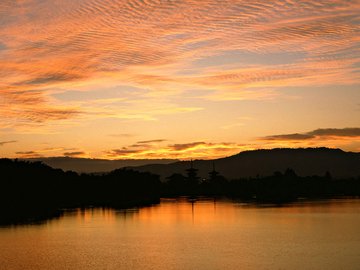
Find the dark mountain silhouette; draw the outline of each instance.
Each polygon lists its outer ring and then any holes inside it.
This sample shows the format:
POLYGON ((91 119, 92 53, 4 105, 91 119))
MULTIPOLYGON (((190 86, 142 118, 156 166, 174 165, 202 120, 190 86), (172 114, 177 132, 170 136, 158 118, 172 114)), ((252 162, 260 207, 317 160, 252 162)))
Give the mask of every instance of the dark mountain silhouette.
POLYGON ((67 171, 74 171, 80 173, 85 173, 108 172, 120 168, 132 166, 140 166, 150 164, 166 164, 171 163, 179 161, 175 159, 138 159, 140 160, 132 159, 115 160, 97 159, 82 158, 64 157, 49 157, 47 158, 36 158, 22 159, 24 160, 33 162, 40 161, 54 168, 58 168, 67 171))
MULTIPOLYGON (((319 148, 301 148, 297 149, 279 148, 278 149, 266 150, 245 151, 233 156, 212 160, 197 160, 193 161, 193 167, 198 170, 198 175, 202 178, 206 178, 209 172, 213 167, 214 162, 217 169, 222 175, 228 179, 246 178, 260 176, 260 177, 272 175, 276 171, 284 171, 288 168, 291 168, 300 176, 324 175, 327 171, 335 178, 341 178, 356 177, 360 176, 360 153, 346 152, 339 149, 319 148)), ((190 161, 182 161, 174 163, 166 164, 147 165, 132 168, 139 171, 148 172, 160 175, 162 180, 175 173, 181 174, 191 167, 190 161)))

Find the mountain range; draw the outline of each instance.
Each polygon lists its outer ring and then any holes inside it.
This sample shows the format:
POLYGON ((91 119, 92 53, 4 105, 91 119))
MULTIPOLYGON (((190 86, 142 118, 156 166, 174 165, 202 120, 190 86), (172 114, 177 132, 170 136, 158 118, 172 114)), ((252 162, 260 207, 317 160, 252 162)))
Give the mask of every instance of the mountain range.
POLYGON ((164 164, 173 163, 179 161, 175 159, 121 159, 117 160, 97 159, 84 158, 64 157, 48 157, 44 158, 34 158, 22 159, 29 161, 40 161, 47 165, 52 167, 61 169, 65 171, 74 171, 80 173, 97 173, 108 172, 120 168, 134 166, 140 166, 148 164, 164 164))
MULTIPOLYGON (((287 168, 291 168, 300 176, 325 175, 326 171, 330 173, 332 177, 337 178, 360 177, 360 153, 346 152, 339 149, 319 148, 300 148, 296 149, 282 148, 277 149, 245 151, 229 157, 212 160, 196 160, 192 161, 192 165, 195 169, 198 169, 198 175, 203 178, 208 177, 209 172, 212 171, 214 166, 216 171, 228 179, 233 179, 272 175, 276 171, 284 172, 287 168)), ((165 164, 151 164, 133 168, 139 171, 146 171, 160 175, 162 180, 174 173, 186 174, 186 170, 190 168, 191 161, 180 161, 175 163, 165 164)))
MULTIPOLYGON (((288 167, 292 169, 300 176, 323 175, 328 171, 335 178, 360 177, 360 153, 348 152, 339 149, 321 148, 299 148, 295 149, 285 148, 279 148, 268 150, 259 150, 245 151, 235 155, 223 158, 211 160, 194 160, 191 165, 198 170, 198 175, 203 178, 208 177, 208 173, 214 169, 228 179, 246 178, 251 177, 272 175, 276 171, 284 172, 288 167)), ((135 170, 154 173, 160 175, 162 180, 174 173, 186 174, 186 170, 190 168, 191 162, 171 159, 153 159, 131 160, 115 160, 93 159, 62 157, 55 157, 51 158, 45 158, 27 159, 31 161, 41 161, 54 168, 60 168, 64 170, 70 170, 78 172, 105 172, 120 168, 127 167, 135 170)))

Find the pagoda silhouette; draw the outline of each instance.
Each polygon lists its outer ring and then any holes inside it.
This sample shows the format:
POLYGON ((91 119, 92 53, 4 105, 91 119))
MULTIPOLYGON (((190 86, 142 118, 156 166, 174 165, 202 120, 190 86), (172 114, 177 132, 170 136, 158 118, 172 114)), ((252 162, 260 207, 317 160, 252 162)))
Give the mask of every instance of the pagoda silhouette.
POLYGON ((210 181, 214 181, 219 177, 220 173, 215 170, 215 162, 213 162, 213 170, 209 172, 209 179, 210 181))
POLYGON ((197 173, 198 171, 198 169, 195 169, 193 165, 193 160, 191 160, 190 163, 190 168, 186 170, 187 174, 186 178, 188 183, 191 187, 193 186, 195 187, 199 182, 200 178, 197 173))

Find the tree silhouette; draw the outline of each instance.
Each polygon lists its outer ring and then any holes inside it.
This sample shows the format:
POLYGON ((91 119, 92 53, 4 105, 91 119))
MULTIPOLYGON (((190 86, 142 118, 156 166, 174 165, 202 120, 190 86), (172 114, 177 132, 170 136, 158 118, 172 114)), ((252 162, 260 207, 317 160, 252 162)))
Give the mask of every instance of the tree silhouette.
POLYGON ((92 206, 121 208, 145 205, 159 202, 161 196, 169 197, 178 196, 225 196, 239 198, 243 200, 267 203, 285 203, 294 201, 298 198, 327 198, 337 196, 360 196, 360 178, 338 179, 333 179, 327 171, 323 176, 314 176, 300 177, 290 168, 286 169, 284 173, 277 172, 269 176, 244 179, 237 179, 227 180, 216 170, 214 164, 207 180, 201 181, 191 160, 190 168, 186 170, 186 176, 179 174, 171 174, 164 183, 160 182, 158 175, 126 169, 119 169, 103 174, 78 174, 71 171, 65 172, 59 169, 54 169, 40 162, 30 162, 6 159, 0 159, 0 170, 1 174, 0 187, 0 223, 5 224, 23 222, 32 222, 52 217, 58 217, 64 208, 87 207, 92 206))

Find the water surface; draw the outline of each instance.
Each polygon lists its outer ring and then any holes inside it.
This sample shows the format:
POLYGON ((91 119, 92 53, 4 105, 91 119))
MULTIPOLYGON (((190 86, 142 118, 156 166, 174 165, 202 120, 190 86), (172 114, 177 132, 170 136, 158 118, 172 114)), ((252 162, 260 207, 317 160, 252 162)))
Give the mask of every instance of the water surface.
POLYGON ((360 200, 334 200, 323 202, 307 202, 280 207, 265 207, 226 201, 201 200, 194 202, 182 200, 162 200, 159 205, 137 209, 118 211, 110 209, 91 209, 68 211, 61 218, 48 221, 40 225, 26 225, 0 228, 0 269, 80 269, 215 269, 359 269, 360 261, 360 200))

